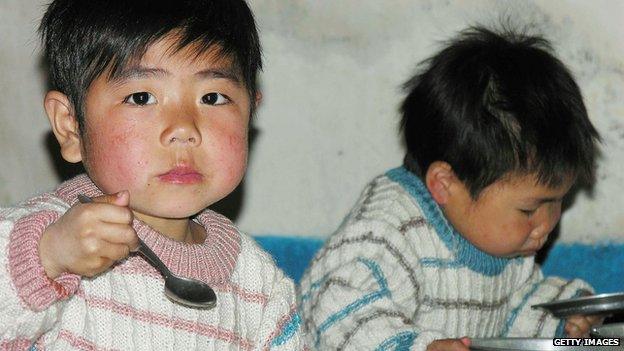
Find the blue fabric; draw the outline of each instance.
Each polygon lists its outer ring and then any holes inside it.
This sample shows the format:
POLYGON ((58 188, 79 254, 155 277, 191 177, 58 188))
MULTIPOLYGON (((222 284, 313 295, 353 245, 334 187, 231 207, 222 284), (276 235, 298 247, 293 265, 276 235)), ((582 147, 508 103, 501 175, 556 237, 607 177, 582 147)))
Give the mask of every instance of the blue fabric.
MULTIPOLYGON (((576 244, 556 244, 550 250, 542 266, 542 270, 546 276, 559 276, 567 279, 580 278, 591 284, 598 293, 603 293, 624 291, 624 243, 606 243, 591 245, 574 243, 576 244)), ((258 243, 274 257, 278 266, 284 270, 286 274, 292 278, 298 283, 305 269, 314 255, 323 245, 323 239, 306 237, 280 236, 256 236, 258 243)))

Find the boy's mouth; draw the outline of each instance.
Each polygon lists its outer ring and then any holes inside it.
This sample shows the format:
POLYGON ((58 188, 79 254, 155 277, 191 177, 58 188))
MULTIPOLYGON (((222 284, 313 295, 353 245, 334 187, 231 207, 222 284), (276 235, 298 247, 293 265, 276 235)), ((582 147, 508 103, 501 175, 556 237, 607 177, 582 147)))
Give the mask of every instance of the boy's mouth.
POLYGON ((175 167, 167 172, 162 174, 158 176, 159 180, 169 183, 178 184, 191 184, 201 182, 204 176, 198 172, 190 167, 175 167))

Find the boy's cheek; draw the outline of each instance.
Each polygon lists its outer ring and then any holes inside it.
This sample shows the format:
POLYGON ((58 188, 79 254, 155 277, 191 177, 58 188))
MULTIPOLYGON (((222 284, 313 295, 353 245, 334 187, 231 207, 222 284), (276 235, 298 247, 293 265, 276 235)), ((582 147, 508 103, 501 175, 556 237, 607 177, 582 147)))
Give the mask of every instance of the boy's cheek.
POLYGON ((211 173, 216 172, 220 172, 219 177, 224 183, 236 185, 240 182, 245 172, 247 164, 248 148, 247 137, 243 135, 228 134, 230 135, 223 135, 219 143, 218 147, 214 149, 217 152, 212 154, 214 163, 206 165, 211 169, 211 173))
POLYGON ((116 138, 112 138, 110 142, 93 143, 92 147, 87 151, 85 163, 91 176, 106 193, 113 193, 122 190, 127 190, 128 185, 133 184, 137 181, 137 170, 142 169, 147 169, 149 163, 147 157, 141 157, 141 153, 140 149, 130 145, 121 139, 116 138))

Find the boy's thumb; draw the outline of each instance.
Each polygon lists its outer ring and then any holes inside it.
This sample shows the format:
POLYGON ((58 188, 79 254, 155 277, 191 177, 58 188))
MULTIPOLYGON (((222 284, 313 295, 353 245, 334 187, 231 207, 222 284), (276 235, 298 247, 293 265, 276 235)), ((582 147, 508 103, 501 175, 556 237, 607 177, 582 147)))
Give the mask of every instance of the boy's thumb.
POLYGON ((123 190, 113 194, 106 194, 93 198, 94 202, 106 203, 115 205, 120 206, 128 206, 129 202, 129 191, 123 190))

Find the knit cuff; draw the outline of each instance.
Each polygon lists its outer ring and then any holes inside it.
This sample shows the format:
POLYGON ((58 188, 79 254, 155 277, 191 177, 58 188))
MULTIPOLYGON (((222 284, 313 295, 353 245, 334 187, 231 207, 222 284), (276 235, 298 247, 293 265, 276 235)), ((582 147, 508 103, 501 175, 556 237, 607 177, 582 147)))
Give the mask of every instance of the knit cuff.
POLYGON ((53 211, 40 211, 21 218, 17 220, 10 235, 8 267, 12 281, 22 302, 31 310, 40 311, 45 309, 55 302, 65 299, 74 294, 80 283, 80 276, 68 273, 64 273, 55 279, 50 279, 46 274, 40 259, 38 247, 41 238, 46 228, 63 214, 53 211))

